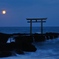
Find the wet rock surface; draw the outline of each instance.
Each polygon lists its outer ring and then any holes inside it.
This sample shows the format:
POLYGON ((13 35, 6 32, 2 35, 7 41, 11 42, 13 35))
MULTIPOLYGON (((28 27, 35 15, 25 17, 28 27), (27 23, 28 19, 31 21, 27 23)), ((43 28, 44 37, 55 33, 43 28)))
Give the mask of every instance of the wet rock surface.
POLYGON ((35 40, 35 42, 43 42, 50 39, 58 38, 59 37, 59 33, 55 33, 49 32, 51 33, 46 33, 42 35, 40 34, 34 34, 31 36, 32 35, 23 34, 17 33, 19 34, 10 34, 0 33, 0 57, 5 57, 12 56, 13 52, 11 51, 13 51, 18 54, 24 54, 24 51, 29 52, 34 52, 38 49, 32 44, 35 40), (15 41, 16 42, 12 42, 10 38, 10 43, 7 43, 8 38, 9 38, 12 37, 15 41))

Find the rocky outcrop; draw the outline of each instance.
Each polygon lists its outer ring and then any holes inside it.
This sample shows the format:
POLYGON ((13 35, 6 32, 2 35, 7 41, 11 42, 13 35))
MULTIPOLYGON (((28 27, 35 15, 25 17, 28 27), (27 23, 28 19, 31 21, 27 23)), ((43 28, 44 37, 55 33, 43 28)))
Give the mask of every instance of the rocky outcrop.
POLYGON ((14 55, 13 51, 18 54, 24 54, 24 51, 29 52, 35 52, 37 50, 35 46, 32 44, 34 39, 34 42, 43 42, 50 39, 58 38, 59 36, 59 34, 58 33, 54 33, 50 32, 49 33, 41 34, 34 34, 30 36, 31 35, 23 34, 19 34, 21 33, 15 34, 8 34, 0 33, 0 57, 5 57, 12 56, 13 53, 14 55), (9 43, 7 43, 8 38, 12 38, 10 37, 14 38, 15 42, 12 42, 12 41, 9 43))
POLYGON ((33 44, 32 46, 33 38, 32 36, 18 36, 20 37, 16 37, 15 40, 16 45, 17 49, 21 49, 22 51, 26 51, 31 52, 29 51, 34 52, 36 51, 36 48, 33 44))
POLYGON ((22 48, 23 51, 30 52, 35 52, 37 50, 35 46, 33 44, 27 43, 23 43, 22 48))
POLYGON ((12 34, 8 34, 0 33, 0 45, 2 42, 2 44, 6 43, 8 39, 11 35, 12 34))
POLYGON ((17 36, 19 37, 15 37, 15 42, 18 43, 32 43, 33 41, 33 37, 31 36, 17 36))
POLYGON ((7 57, 12 56, 12 53, 9 51, 0 51, 0 57, 2 58, 3 57, 7 57))
POLYGON ((51 32, 47 33, 44 35, 49 38, 46 39, 53 39, 58 38, 59 34, 58 33, 54 33, 51 32))
POLYGON ((45 41, 45 36, 43 35, 38 34, 34 34, 34 38, 35 42, 41 42, 45 41))

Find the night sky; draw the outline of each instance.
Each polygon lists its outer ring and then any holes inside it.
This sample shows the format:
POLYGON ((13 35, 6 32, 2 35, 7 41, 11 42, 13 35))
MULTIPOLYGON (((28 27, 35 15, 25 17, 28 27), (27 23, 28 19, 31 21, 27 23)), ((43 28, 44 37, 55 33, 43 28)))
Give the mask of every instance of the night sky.
MULTIPOLYGON (((29 26, 29 24, 27 22, 26 18, 39 18, 44 17, 42 18, 46 17, 49 18, 45 21, 47 22, 43 25, 46 26, 59 26, 59 0, 0 0, 0 27, 18 27, 29 26), (4 15, 2 14, 2 10, 6 10, 7 13, 4 15)), ((33 24, 33 26, 40 26, 39 22, 38 24, 34 23, 36 24, 33 24)))

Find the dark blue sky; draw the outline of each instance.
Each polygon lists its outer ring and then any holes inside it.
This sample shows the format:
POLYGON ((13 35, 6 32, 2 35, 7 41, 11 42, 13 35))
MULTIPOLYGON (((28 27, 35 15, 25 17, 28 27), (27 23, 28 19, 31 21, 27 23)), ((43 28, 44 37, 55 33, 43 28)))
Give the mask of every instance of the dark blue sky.
MULTIPOLYGON (((59 26, 59 0, 0 0, 0 27, 4 26, 2 27, 6 26, 5 27, 9 26, 13 26, 11 27, 16 26, 14 27, 18 26, 16 27, 25 26, 29 26, 29 24, 27 22, 26 18, 34 18, 39 17, 37 18, 46 17, 48 18, 45 24, 43 25, 46 26, 59 26), (2 15, 1 11, 2 13, 2 10, 6 10, 8 12, 4 15, 2 15)), ((33 24, 33 26, 38 26, 41 24, 38 23, 39 24, 34 23, 36 24, 33 24)))

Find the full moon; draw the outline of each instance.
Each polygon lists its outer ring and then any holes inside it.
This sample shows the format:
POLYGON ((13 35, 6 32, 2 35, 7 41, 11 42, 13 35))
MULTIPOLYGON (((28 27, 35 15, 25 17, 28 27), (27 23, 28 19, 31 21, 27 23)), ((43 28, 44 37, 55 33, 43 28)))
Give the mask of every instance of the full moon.
POLYGON ((3 9, 2 14, 6 14, 6 11, 4 10, 3 9))

